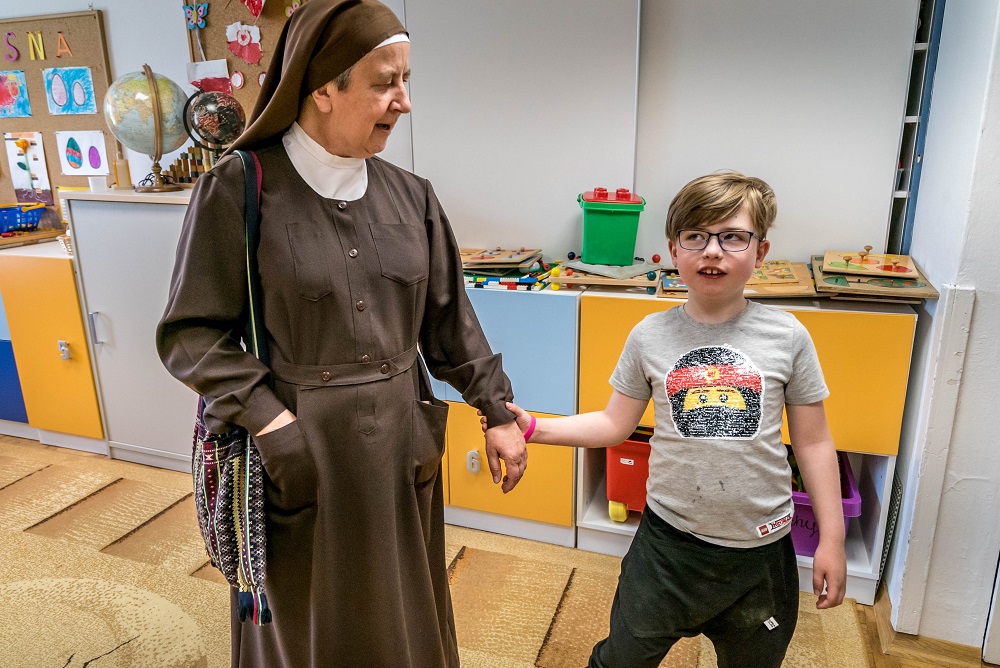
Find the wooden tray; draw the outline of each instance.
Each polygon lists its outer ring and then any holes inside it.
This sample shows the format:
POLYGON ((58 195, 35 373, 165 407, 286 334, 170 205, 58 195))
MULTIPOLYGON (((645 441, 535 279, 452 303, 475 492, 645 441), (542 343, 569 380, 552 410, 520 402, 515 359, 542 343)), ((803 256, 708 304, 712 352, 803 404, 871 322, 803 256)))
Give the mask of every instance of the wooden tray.
MULTIPOLYGON (((751 276, 744 290, 744 297, 762 298, 815 297, 817 293, 807 264, 791 262, 786 260, 769 260, 751 276)), ((674 270, 665 270, 659 282, 657 296, 665 298, 687 298, 687 288, 674 270)))
POLYGON ((918 277, 919 273, 912 259, 908 255, 876 254, 869 253, 871 246, 866 246, 864 251, 826 251, 822 259, 824 270, 827 274, 847 274, 894 278, 914 279, 918 277))
POLYGON ((935 299, 940 295, 914 264, 915 277, 903 278, 898 276, 884 277, 859 276, 825 272, 824 256, 817 255, 812 258, 816 290, 820 295, 843 299, 859 299, 883 301, 892 300, 907 303, 917 303, 922 299, 935 299))
POLYGON ((0 248, 9 248, 37 243, 41 241, 50 240, 54 239, 59 236, 67 232, 63 229, 50 229, 40 229, 10 237, 0 237, 0 248))

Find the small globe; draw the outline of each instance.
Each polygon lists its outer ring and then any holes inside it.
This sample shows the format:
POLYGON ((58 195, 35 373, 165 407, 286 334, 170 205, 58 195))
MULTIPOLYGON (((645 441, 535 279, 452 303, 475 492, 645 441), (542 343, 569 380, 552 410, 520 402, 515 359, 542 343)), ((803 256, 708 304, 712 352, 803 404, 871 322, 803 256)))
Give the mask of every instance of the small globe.
POLYGON ((207 144, 206 148, 226 148, 242 133, 246 125, 246 118, 242 106, 236 98, 221 92, 201 91, 194 94, 187 102, 184 120, 188 133, 195 142, 207 144))
MULTIPOLYGON (((126 73, 111 84, 104 98, 104 114, 106 122, 113 135, 123 144, 132 150, 155 157, 155 123, 149 84, 144 71, 126 73)), ((160 127, 162 138, 161 154, 167 154, 180 148, 187 140, 183 119, 184 108, 187 97, 178 85, 166 77, 154 73, 160 108, 160 127)))

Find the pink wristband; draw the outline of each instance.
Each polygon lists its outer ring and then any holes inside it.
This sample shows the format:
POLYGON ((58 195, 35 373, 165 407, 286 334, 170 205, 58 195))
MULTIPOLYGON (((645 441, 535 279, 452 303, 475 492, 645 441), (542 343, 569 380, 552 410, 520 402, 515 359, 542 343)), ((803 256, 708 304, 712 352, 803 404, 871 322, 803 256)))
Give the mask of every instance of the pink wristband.
POLYGON ((536 420, 535 416, 531 415, 529 425, 523 436, 525 442, 528 442, 535 429, 537 420, 536 420))

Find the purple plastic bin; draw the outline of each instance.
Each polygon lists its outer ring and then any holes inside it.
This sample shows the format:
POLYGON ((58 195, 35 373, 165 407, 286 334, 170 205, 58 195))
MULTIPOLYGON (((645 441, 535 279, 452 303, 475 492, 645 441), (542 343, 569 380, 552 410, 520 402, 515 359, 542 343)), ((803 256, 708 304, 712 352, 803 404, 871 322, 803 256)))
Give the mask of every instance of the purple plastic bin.
MULTIPOLYGON (((794 506, 794 513, 791 532, 795 553, 802 556, 813 556, 819 542, 819 528, 807 493, 793 491, 792 495, 794 506)), ((851 518, 861 516, 861 499, 858 487, 848 459, 842 454, 838 453, 841 470, 841 492, 846 532, 851 518)))

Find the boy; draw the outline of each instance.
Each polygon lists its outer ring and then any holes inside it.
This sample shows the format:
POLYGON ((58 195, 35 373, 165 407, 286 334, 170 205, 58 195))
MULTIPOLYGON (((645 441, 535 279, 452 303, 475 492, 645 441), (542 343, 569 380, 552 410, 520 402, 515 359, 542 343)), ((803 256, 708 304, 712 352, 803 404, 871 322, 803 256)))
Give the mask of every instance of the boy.
POLYGON ((536 419, 510 403, 527 440, 583 447, 607 447, 623 442, 637 426, 650 398, 654 401, 656 430, 651 442, 646 508, 622 568, 611 614, 609 637, 595 645, 589 665, 596 668, 656 666, 678 638, 704 633, 715 644, 720 668, 780 666, 798 618, 798 572, 790 535, 792 511, 790 471, 780 433, 783 407, 787 413, 791 444, 820 526, 821 539, 814 556, 813 583, 819 609, 841 604, 847 576, 838 462, 822 404, 828 393, 811 339, 802 325, 786 311, 745 300, 744 285, 768 253, 767 233, 777 215, 774 193, 764 181, 729 171, 701 177, 685 185, 670 204, 665 231, 672 260, 689 290, 685 305, 648 316, 632 330, 610 381, 615 389, 605 410, 562 418, 536 419))

